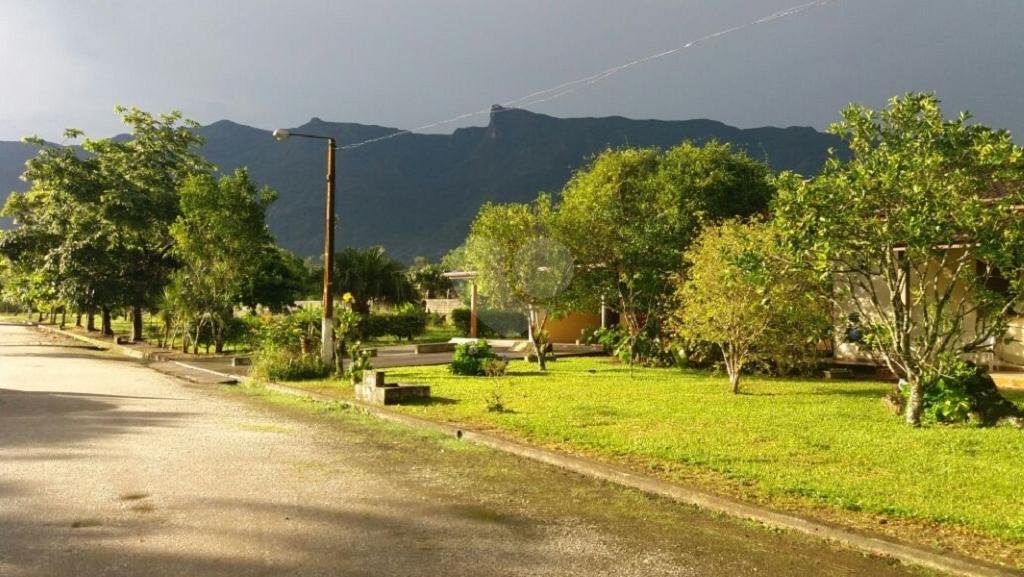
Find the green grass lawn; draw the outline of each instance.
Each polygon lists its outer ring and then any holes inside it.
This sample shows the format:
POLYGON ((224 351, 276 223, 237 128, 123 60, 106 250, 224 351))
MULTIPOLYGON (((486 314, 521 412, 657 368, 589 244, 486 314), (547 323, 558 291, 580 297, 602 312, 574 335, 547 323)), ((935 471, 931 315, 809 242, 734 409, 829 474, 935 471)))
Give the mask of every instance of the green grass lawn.
MULTIPOLYGON (((904 536, 1024 566, 1024 432, 1006 426, 989 429, 935 426, 912 430, 888 412, 880 399, 891 385, 876 382, 795 380, 746 377, 743 395, 730 395, 726 379, 702 372, 667 369, 636 369, 632 377, 628 368, 605 359, 581 358, 551 362, 549 374, 541 375, 523 361, 512 362, 509 376, 498 378, 453 377, 444 366, 388 370, 388 380, 432 385, 433 403, 397 408, 406 413, 500 432, 532 443, 630 465, 651 474, 788 509, 808 511, 847 523, 904 536), (491 413, 486 405, 496 390, 508 411, 491 413)), ((344 396, 352 393, 347 385, 309 383, 303 386, 334 388, 344 396)), ((1010 393, 1016 402, 1024 402, 1024 394, 1010 393)))

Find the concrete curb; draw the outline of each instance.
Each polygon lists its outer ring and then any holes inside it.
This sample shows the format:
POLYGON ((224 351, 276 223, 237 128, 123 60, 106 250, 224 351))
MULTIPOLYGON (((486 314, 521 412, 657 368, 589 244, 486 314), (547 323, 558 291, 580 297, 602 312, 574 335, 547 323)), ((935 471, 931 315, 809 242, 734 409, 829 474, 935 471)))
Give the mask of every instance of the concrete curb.
MULTIPOLYGON (((279 393, 347 406, 383 420, 454 437, 587 476, 726 515, 755 521, 769 527, 795 531, 869 553, 895 559, 905 563, 965 577, 1023 577, 1024 573, 978 560, 945 553, 929 548, 860 532, 807 517, 781 512, 639 474, 620 467, 512 441, 488 434, 415 417, 356 401, 269 382, 265 388, 279 393)), ((149 355, 123 346, 48 327, 36 325, 40 329, 80 340, 104 348, 139 359, 148 359, 149 355)), ((241 381, 250 379, 175 361, 178 366, 241 381)))
POLYGON ((105 350, 109 350, 121 355, 141 360, 155 360, 154 356, 145 352, 124 345, 120 345, 110 340, 105 340, 94 338, 58 328, 50 326, 38 324, 29 325, 41 331, 74 339, 81 341, 105 350))

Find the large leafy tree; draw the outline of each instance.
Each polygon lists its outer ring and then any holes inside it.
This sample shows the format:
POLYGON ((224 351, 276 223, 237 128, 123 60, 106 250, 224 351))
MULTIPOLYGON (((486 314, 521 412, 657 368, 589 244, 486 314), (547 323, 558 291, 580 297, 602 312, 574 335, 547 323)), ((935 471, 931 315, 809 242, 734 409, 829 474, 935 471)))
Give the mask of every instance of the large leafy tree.
MULTIPOLYGON (((113 306, 118 300, 118 284, 113 277, 114 264, 107 250, 108 240, 105 227, 101 226, 99 206, 105 183, 96 157, 82 154, 73 147, 52 145, 36 138, 26 140, 41 147, 37 155, 28 162, 23 177, 31 186, 26 193, 12 193, 5 206, 3 214, 14 219, 15 227, 0 236, 0 250, 12 262, 11 271, 21 271, 25 281, 17 286, 34 287, 35 299, 45 293, 52 301, 62 303, 89 314, 91 330, 92 313, 101 308, 113 306)), ((80 131, 70 129, 64 133, 69 141, 82 135, 80 131)))
POLYGON ((678 335, 689 341, 712 342, 720 348, 733 393, 739 393, 742 369, 756 360, 772 360, 783 363, 813 355, 821 341, 828 336, 831 328, 831 310, 821 296, 826 292, 822 282, 804 267, 795 266, 773 226, 764 222, 745 223, 729 220, 720 225, 706 227, 686 255, 688 271, 680 280, 676 293, 678 303, 670 322, 678 335))
POLYGON ((764 211, 773 193, 769 168, 727 145, 712 142, 701 147, 687 142, 663 153, 656 149, 607 150, 572 178, 563 190, 555 221, 558 237, 569 248, 578 265, 572 291, 579 306, 595 307, 602 297, 619 313, 633 346, 643 333, 657 333, 674 288, 671 276, 683 268, 682 254, 705 224, 726 217, 751 215, 764 211))
POLYGON ((846 139, 853 156, 848 162, 830 158, 819 177, 809 181, 787 175, 776 206, 777 215, 793 246, 808 253, 820 272, 834 279, 837 305, 858 315, 866 332, 864 343, 910 386, 905 416, 908 423, 919 425, 926 386, 942 374, 954 356, 987 348, 1005 333, 1006 316, 1021 294, 1024 265, 1024 220, 1019 211, 1024 202, 1024 151, 1013 143, 1010 134, 972 123, 967 113, 947 121, 934 94, 910 94, 892 99, 886 109, 877 111, 853 104, 843 112, 843 118, 830 131, 846 139))
POLYGON ((383 247, 377 246, 363 249, 349 247, 335 254, 334 267, 334 289, 338 294, 350 293, 353 299, 352 304, 353 310, 362 315, 369 314, 371 302, 398 304, 415 301, 417 297, 416 292, 406 276, 406 269, 402 263, 389 257, 383 247))
MULTIPOLYGON (((119 304, 130 307, 133 313, 133 340, 142 339, 142 309, 153 306, 160 298, 175 266, 170 228, 179 212, 178 192, 189 177, 209 172, 211 166, 197 153, 202 140, 195 130, 199 126, 176 111, 156 116, 135 108, 117 107, 117 112, 130 131, 128 137, 85 141, 82 147, 95 157, 103 188, 96 204, 98 230, 106 239, 106 253, 113 262, 112 272, 119 291, 119 304)), ((108 322, 109 310, 104 308, 104 320, 108 322)))
POLYGON ((172 282, 167 292, 168 302, 183 327, 182 335, 191 333, 194 352, 198 351, 201 333, 208 330, 218 353, 223 349, 226 328, 233 315, 235 307, 248 299, 259 304, 261 277, 279 256, 265 219, 266 210, 276 197, 276 193, 267 188, 259 188, 249 177, 247 171, 240 169, 232 175, 216 179, 207 173, 189 177, 180 189, 180 212, 168 231, 174 243, 173 255, 179 267, 172 274, 172 282))
POLYGON ((564 291, 572 278, 574 266, 570 251, 553 237, 551 228, 552 214, 550 199, 543 195, 533 204, 485 204, 472 224, 462 256, 465 266, 477 273, 476 282, 483 297, 487 299, 490 306, 508 310, 524 310, 528 317, 533 348, 540 371, 546 370, 546 323, 549 317, 560 312, 561 306, 566 302, 564 291))

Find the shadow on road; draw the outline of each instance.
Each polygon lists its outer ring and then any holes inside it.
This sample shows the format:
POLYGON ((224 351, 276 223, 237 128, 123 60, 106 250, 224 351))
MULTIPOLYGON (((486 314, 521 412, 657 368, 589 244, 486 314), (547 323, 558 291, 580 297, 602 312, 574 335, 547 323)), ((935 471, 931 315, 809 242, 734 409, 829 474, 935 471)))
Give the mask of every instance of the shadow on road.
MULTIPOLYGON (((176 421, 191 416, 188 412, 121 410, 115 400, 138 399, 113 395, 66 392, 41 392, 0 389, 0 449, 16 447, 65 447, 100 437, 121 434, 133 428, 176 426, 176 421), (59 424, 55 425, 55 419, 59 419, 59 424)), ((145 400, 171 400, 146 396, 145 400)))

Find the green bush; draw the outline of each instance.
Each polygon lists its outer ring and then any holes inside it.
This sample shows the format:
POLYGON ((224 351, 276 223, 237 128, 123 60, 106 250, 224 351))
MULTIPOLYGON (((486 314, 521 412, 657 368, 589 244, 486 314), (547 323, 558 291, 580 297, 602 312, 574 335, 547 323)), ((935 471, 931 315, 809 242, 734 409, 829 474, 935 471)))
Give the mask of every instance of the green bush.
POLYGON ((465 343, 457 345, 454 352, 453 359, 449 366, 451 373, 455 375, 472 376, 480 376, 485 374, 484 368, 486 362, 496 357, 488 343, 483 339, 470 343, 465 343))
MULTIPOLYGON (((525 332, 524 327, 528 326, 528 320, 523 313, 508 311, 487 310, 478 312, 478 337, 502 337, 510 334, 520 336, 525 332)), ((469 336, 470 322, 470 309, 453 309, 450 314, 450 322, 459 331, 462 336, 469 336)))
POLYGON ((589 344, 597 344, 601 345, 605 353, 618 358, 621 362, 627 363, 631 362, 650 367, 661 366, 685 365, 687 361, 680 352, 677 345, 663 338, 653 337, 646 332, 639 333, 632 348, 628 332, 620 327, 598 328, 590 334, 585 341, 589 344))
POLYGON ((491 358, 483 361, 483 371, 486 376, 495 377, 503 376, 507 373, 508 361, 501 358, 491 358))
MULTIPOLYGON (((945 363, 946 367, 941 373, 925 377, 923 412, 925 420, 938 423, 953 424, 972 422, 982 426, 992 426, 1006 418, 1018 426, 1024 425, 1024 412, 1011 401, 1002 396, 991 377, 980 367, 960 359, 955 359, 945 363)), ((905 408, 911 388, 903 385, 899 390, 900 398, 896 408, 902 413, 905 408)))
MULTIPOLYGON (((299 309, 291 314, 264 317, 259 321, 246 321, 258 328, 256 336, 251 339, 253 346, 253 375, 264 380, 298 380, 323 378, 329 376, 335 368, 323 363, 320 358, 322 313, 320 308, 299 309)), ((335 337, 337 341, 339 354, 344 352, 344 344, 352 339, 354 330, 360 319, 358 314, 345 307, 336 307, 334 313, 335 337)))
POLYGON ((329 376, 333 369, 323 363, 318 355, 298 355, 286 349, 260 349, 254 356, 252 371, 253 375, 262 380, 273 381, 288 381, 321 379, 329 376))

